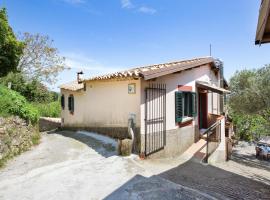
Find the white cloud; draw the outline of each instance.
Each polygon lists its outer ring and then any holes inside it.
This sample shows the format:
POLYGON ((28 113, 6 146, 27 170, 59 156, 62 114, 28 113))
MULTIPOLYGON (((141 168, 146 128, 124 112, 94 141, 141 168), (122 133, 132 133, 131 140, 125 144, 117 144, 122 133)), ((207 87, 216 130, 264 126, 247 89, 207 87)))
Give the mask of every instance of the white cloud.
POLYGON ((82 53, 75 52, 77 53, 71 52, 73 53, 67 53, 63 54, 66 59, 65 62, 67 67, 71 69, 75 69, 78 71, 82 70, 83 71, 87 71, 89 72, 85 74, 89 76, 100 74, 103 74, 113 72, 120 71, 124 68, 118 67, 107 67, 102 64, 94 59, 90 58, 89 56, 82 53))
POLYGON ((139 8, 138 11, 142 13, 149 14, 154 14, 158 11, 156 9, 145 6, 143 6, 139 8))
POLYGON ((121 0, 121 4, 122 8, 130 9, 135 7, 134 6, 132 2, 130 1, 132 0, 121 0))
POLYGON ((147 14, 154 14, 158 11, 156 9, 146 6, 138 6, 134 4, 133 4, 132 0, 121 0, 121 4, 122 8, 126 9, 130 9, 135 10, 142 13, 147 14))

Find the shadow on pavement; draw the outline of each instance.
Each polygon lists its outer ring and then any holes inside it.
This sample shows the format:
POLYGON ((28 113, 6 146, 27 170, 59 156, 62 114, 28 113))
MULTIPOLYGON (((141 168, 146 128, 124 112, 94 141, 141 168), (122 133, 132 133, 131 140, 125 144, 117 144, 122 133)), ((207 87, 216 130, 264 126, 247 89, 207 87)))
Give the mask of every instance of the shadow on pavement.
MULTIPOLYGON (((123 185, 105 198, 107 200, 115 199, 119 200, 124 199, 169 199, 167 200, 176 199, 235 199, 239 200, 244 199, 256 200, 263 199, 270 199, 270 185, 226 171, 222 169, 209 165, 202 164, 196 161, 195 162, 193 157, 192 159, 183 164, 162 173, 158 175, 149 177, 149 178, 137 175, 123 185)), ((270 180, 264 179, 266 180, 260 179, 269 183, 270 180)), ((257 179, 263 177, 253 177, 257 179)))
POLYGON ((236 162, 247 166, 270 171, 270 161, 268 161, 260 160, 256 158, 255 154, 242 154, 239 152, 238 154, 238 151, 234 151, 232 156, 231 159, 232 160, 236 162))
MULTIPOLYGON (((225 198, 234 199, 270 199, 270 185, 244 177, 224 170, 210 165, 204 165, 200 163, 194 162, 191 160, 177 167, 160 174, 160 176, 173 182, 188 187, 204 192, 213 196, 219 199, 227 199, 225 198)), ((264 180, 266 181, 270 184, 270 180, 264 180)), ((261 178, 260 176, 255 178, 261 178)))
POLYGON ((126 199, 133 200, 143 199, 148 200, 148 199, 163 200, 171 200, 180 199, 184 200, 188 199, 195 200, 201 200, 216 199, 206 194, 204 194, 196 190, 181 186, 177 184, 173 183, 158 176, 152 176, 148 178, 140 175, 136 175, 131 179, 119 188, 105 198, 105 200, 128 200, 126 199))
POLYGON ((105 143, 93 137, 86 135, 74 132, 75 131, 60 131, 56 132, 51 132, 48 134, 57 134, 74 139, 80 142, 85 144, 89 147, 97 152, 97 153, 106 158, 109 157, 116 155, 117 155, 117 151, 116 146, 110 143, 105 143))

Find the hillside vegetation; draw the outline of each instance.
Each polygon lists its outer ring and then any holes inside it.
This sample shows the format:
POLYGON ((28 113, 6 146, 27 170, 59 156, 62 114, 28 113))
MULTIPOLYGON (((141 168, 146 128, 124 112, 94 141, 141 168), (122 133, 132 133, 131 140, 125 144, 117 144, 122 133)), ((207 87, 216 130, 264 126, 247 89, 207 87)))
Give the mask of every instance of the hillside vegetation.
POLYGON ((6 87, 0 84, 0 116, 6 117, 14 115, 14 116, 18 116, 23 119, 33 124, 37 123, 40 116, 45 117, 59 117, 61 109, 59 101, 55 101, 48 103, 28 102, 25 97, 21 95, 21 94, 6 87))
POLYGON ((2 85, 0 85, 0 114, 1 116, 6 117, 14 115, 26 120, 28 122, 32 122, 30 123, 35 124, 38 122, 39 114, 38 109, 36 108, 28 102, 27 101, 24 97, 17 92, 13 91, 2 85))

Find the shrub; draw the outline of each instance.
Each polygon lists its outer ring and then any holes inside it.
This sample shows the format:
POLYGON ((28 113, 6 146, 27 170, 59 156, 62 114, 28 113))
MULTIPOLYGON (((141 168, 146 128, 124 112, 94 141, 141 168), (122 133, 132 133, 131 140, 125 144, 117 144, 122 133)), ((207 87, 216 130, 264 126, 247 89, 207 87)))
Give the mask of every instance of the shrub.
POLYGON ((241 140, 250 141, 257 140, 262 136, 267 135, 268 131, 267 122, 264 118, 259 115, 253 115, 239 114, 231 113, 231 115, 233 119, 234 125, 236 128, 236 137, 241 140))
POLYGON ((18 93, 14 91, 9 89, 2 85, 0 85, 0 115, 4 116, 8 116, 13 115, 18 116, 34 124, 36 124, 39 118, 38 110, 26 101, 25 97, 22 96, 18 93))
POLYGON ((45 117, 60 117, 61 108, 60 103, 59 101, 56 101, 52 102, 48 104, 37 103, 33 103, 32 105, 37 108, 38 111, 40 116, 45 117))

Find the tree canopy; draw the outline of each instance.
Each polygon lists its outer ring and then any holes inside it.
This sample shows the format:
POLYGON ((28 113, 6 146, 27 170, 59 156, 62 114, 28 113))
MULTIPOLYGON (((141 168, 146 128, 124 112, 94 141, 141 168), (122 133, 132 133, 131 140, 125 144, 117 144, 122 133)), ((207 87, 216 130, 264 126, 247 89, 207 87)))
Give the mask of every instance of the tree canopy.
POLYGON ((265 66, 256 70, 245 70, 236 72, 230 81, 230 89, 232 93, 230 94, 229 101, 230 112, 233 116, 234 120, 238 126, 241 134, 246 134, 244 133, 259 135, 263 135, 270 134, 270 70, 270 65, 265 65, 265 66))
POLYGON ((59 73, 65 69, 65 65, 64 62, 65 58, 59 55, 58 49, 53 46, 53 40, 46 36, 39 34, 24 33, 19 37, 25 43, 25 47, 21 58, 18 66, 18 70, 22 72, 28 79, 34 79, 44 83, 45 82, 51 84, 55 82, 57 77, 59 73))
POLYGON ((9 26, 8 21, 7 13, 5 8, 1 8, 0 11, 0 77, 7 75, 9 72, 13 71, 13 72, 17 70, 17 67, 21 56, 23 52, 24 44, 23 42, 18 41, 11 27, 9 26))
POLYGON ((270 109, 270 65, 267 65, 257 70, 244 70, 240 72, 236 72, 236 74, 231 78, 230 83, 231 94, 230 97, 230 105, 233 110, 240 113, 245 114, 260 114, 266 117, 266 116, 270 109))

